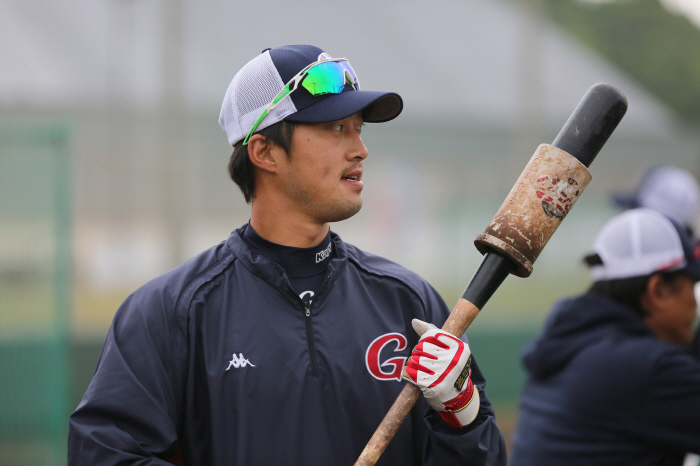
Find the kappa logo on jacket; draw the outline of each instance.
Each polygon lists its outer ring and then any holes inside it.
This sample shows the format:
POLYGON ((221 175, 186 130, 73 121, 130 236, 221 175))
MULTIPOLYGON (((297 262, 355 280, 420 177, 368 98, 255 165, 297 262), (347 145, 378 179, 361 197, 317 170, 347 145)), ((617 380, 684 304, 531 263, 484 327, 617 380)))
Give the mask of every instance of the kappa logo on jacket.
POLYGON ((405 336, 399 333, 388 333, 378 337, 368 346, 365 359, 367 369, 372 376, 377 379, 382 381, 395 380, 401 382, 401 372, 407 357, 395 357, 382 362, 382 353, 387 345, 394 344, 393 352, 398 352, 404 350, 407 345, 407 340, 405 336))
POLYGON ((317 263, 321 262, 327 258, 331 255, 332 247, 332 243, 329 243, 326 249, 325 249, 321 251, 316 254, 316 263, 317 263))
POLYGON ((237 369, 245 367, 248 365, 255 367, 249 360, 244 358, 241 352, 238 356, 233 352, 232 358, 229 362, 229 364, 225 371, 229 371, 232 367, 237 369))

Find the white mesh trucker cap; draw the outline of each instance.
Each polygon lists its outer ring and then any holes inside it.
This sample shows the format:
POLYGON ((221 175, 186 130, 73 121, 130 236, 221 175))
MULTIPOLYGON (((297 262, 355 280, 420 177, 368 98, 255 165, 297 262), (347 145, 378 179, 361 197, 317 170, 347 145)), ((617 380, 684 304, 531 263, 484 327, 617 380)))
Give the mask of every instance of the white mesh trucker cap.
POLYGON ((591 278, 595 281, 628 278, 647 275, 657 272, 682 270, 700 281, 700 260, 684 227, 679 223, 654 210, 647 208, 638 208, 623 212, 606 223, 597 235, 593 245, 593 252, 599 256, 601 264, 590 266, 591 278))
MULTIPOLYGON (((308 45, 289 45, 266 50, 249 62, 236 73, 227 90, 223 101, 219 119, 219 123, 226 132, 229 142, 232 146, 244 139, 262 112, 290 80, 305 67, 313 62, 331 57, 320 48, 308 45)), ((349 85, 342 93, 313 96, 302 86, 298 86, 296 90, 290 94, 268 114, 255 131, 263 129, 284 119, 291 121, 312 123, 340 120, 361 111, 365 122, 383 122, 391 120, 401 113, 403 106, 402 98, 394 92, 386 92, 355 90, 349 85)))
POLYGON ((695 226, 700 210, 700 186, 694 176, 686 170, 673 166, 667 165, 654 168, 647 172, 634 193, 618 194, 613 195, 614 202, 621 207, 627 208, 644 207, 654 209, 691 227, 695 226))

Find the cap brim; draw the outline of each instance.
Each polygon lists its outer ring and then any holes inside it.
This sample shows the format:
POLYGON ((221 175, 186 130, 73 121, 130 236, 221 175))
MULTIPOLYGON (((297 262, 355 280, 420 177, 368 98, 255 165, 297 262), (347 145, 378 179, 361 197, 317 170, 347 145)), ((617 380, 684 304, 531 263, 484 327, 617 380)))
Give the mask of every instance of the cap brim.
POLYGON ((332 121, 343 119, 362 111, 364 122, 385 122, 394 119, 401 113, 403 106, 402 98, 397 94, 392 92, 368 91, 348 91, 338 94, 332 94, 321 98, 313 104, 286 117, 287 121, 312 123, 332 121))
POLYGON ((631 209, 635 208, 640 207, 639 203, 636 197, 636 192, 635 194, 625 193, 612 193, 612 200, 614 205, 620 208, 627 209, 631 209))

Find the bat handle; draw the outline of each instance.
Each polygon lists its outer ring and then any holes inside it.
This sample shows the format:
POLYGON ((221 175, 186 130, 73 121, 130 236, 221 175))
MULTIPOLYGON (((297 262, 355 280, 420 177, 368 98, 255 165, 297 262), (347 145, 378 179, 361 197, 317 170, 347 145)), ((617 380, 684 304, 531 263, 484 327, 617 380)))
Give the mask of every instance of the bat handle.
POLYGON ((358 459, 354 464, 356 466, 374 466, 378 460, 421 395, 421 391, 417 386, 407 383, 401 392, 365 447, 358 459))
MULTIPOLYGON (((480 264, 466 288, 462 296, 462 298, 474 304, 477 308, 482 309, 487 302, 509 274, 513 272, 516 267, 512 260, 494 251, 485 253, 480 264)), ((455 329, 454 333, 443 326, 443 328, 456 336, 461 337, 466 330, 467 326, 463 329, 455 329)))
MULTIPOLYGON (((481 263, 468 285, 462 297, 455 306, 442 328, 442 329, 460 338, 481 310, 476 304, 484 305, 507 276, 514 266, 510 260, 496 253, 485 253, 481 263)), ((374 466, 421 395, 420 389, 414 385, 407 383, 371 438, 356 462, 354 466, 374 466)))

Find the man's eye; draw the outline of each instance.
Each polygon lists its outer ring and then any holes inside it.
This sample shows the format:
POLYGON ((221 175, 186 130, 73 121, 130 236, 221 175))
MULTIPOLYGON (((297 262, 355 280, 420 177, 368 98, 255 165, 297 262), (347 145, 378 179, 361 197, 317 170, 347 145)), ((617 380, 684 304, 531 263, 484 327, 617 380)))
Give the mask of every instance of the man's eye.
POLYGON ((339 125, 334 125, 332 128, 337 131, 342 131, 343 127, 343 125, 341 124, 337 124, 339 125))
POLYGON ((362 132, 363 127, 365 126, 364 123, 356 127, 356 130, 357 134, 361 134, 362 132))

